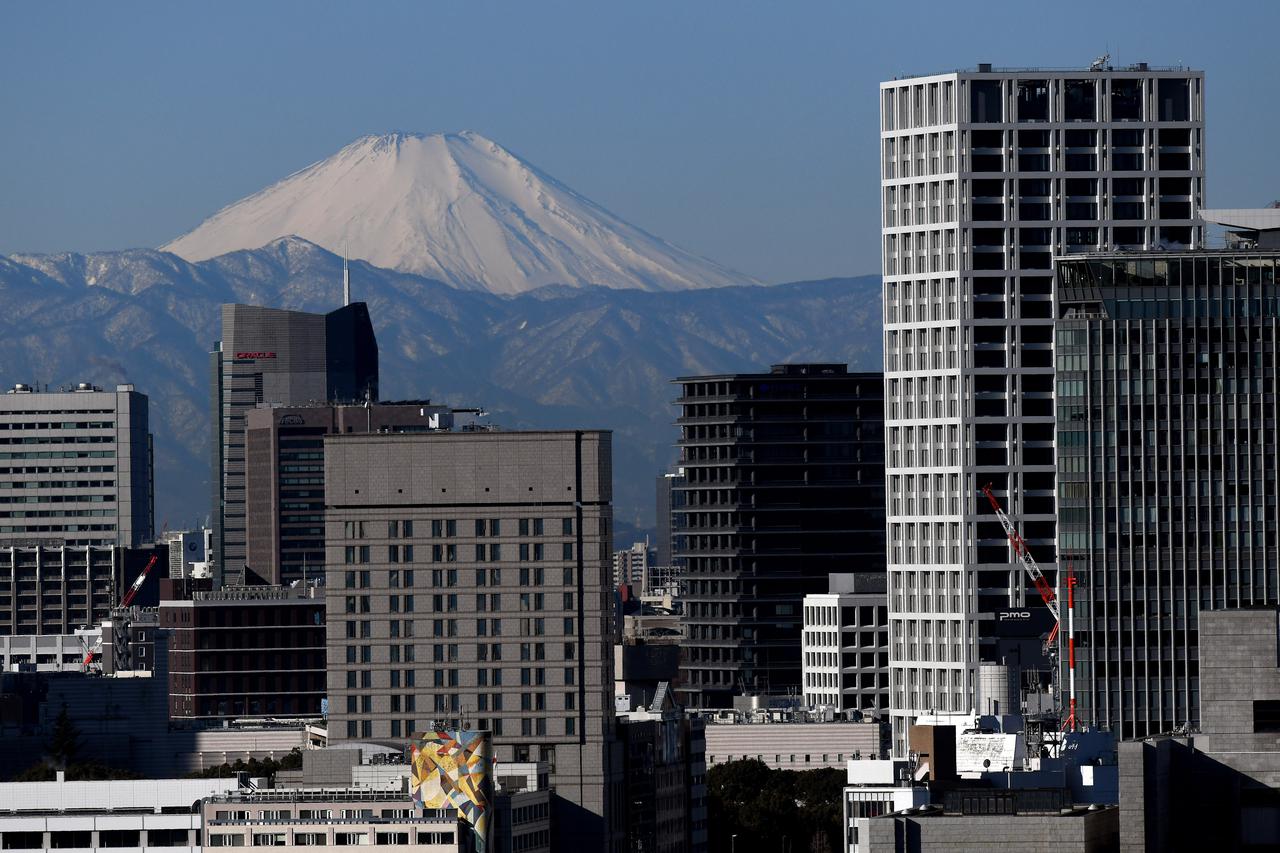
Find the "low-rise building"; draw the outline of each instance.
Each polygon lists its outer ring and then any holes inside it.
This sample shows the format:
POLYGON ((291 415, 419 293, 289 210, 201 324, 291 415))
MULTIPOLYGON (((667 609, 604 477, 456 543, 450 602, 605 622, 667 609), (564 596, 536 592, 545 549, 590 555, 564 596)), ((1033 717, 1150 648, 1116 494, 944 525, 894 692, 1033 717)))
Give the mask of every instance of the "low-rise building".
POLYGON ((876 716, 887 715, 889 707, 889 633, 886 577, 882 572, 833 574, 829 576, 829 592, 804 596, 804 627, 802 637, 803 695, 805 706, 830 708, 838 713, 859 712, 876 716))
POLYGON ((848 759, 883 757, 886 750, 881 723, 872 722, 791 722, 729 723, 708 721, 705 732, 707 766, 712 766, 737 760, 754 759, 761 761, 774 770, 807 770, 821 768, 845 769, 848 759))
POLYGON ((1041 850, 1056 853, 1108 853, 1115 850, 1120 810, 1115 806, 1062 807, 1050 797, 1042 807, 1030 796, 1040 792, 977 792, 957 800, 956 806, 924 806, 858 821, 858 846, 846 849, 860 853, 1024 853, 1041 850))
POLYGON ((0 635, 0 670, 7 672, 80 672, 84 667, 85 658, 101 639, 100 629, 82 629, 68 634, 28 635, 0 635))
POLYGON ((107 781, 67 781, 61 778, 50 782, 0 783, 0 850, 76 849, 81 850, 162 849, 171 853, 197 853, 202 847, 200 802, 205 798, 241 790, 238 779, 155 779, 107 781))
POLYGON ((468 830, 452 810, 424 810, 416 808, 404 788, 383 790, 371 789, 319 790, 295 789, 242 790, 206 799, 201 806, 203 825, 202 843, 206 847, 305 847, 311 850, 328 851, 354 846, 370 851, 414 849, 426 853, 457 853, 473 849, 468 830))
POLYGON ((169 634, 169 715, 176 719, 218 719, 240 717, 319 718, 326 689, 326 607, 323 587, 303 585, 292 587, 228 587, 217 591, 193 592, 191 598, 160 602, 160 627, 169 634))

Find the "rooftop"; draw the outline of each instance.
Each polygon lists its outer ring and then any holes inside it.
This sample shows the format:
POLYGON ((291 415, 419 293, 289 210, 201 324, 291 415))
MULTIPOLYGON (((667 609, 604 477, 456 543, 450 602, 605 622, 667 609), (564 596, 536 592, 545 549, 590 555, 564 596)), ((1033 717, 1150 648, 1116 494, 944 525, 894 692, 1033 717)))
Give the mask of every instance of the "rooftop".
POLYGON ((958 74, 963 75, 988 74, 1005 76, 1012 75, 1020 76, 1041 74, 1050 75, 1128 74, 1164 73, 1203 74, 1202 70, 1183 65, 1153 66, 1146 62, 1136 62, 1120 66, 1113 65, 1108 54, 1096 59, 1087 66, 1060 67, 1010 66, 995 66, 990 63, 979 63, 971 67, 946 69, 934 72, 896 75, 890 82, 958 74))

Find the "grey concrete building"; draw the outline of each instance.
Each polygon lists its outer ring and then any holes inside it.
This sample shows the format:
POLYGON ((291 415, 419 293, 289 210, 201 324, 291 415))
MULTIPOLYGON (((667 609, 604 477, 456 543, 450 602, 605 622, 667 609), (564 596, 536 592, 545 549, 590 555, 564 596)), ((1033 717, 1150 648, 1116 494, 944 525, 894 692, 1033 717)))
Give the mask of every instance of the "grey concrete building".
POLYGON ((611 435, 600 431, 518 432, 477 431, 417 434, 331 435, 325 437, 329 732, 331 740, 406 739, 416 731, 460 723, 491 732, 498 762, 541 760, 550 763, 556 794, 554 814, 555 848, 605 850, 620 841, 621 771, 615 755, 609 582, 611 570, 611 435))
POLYGON ((807 708, 830 708, 841 714, 852 711, 887 716, 889 708, 889 664, 886 577, 880 573, 840 573, 829 576, 829 592, 806 595, 803 601, 805 627, 802 636, 802 657, 804 676, 802 697, 807 708))
POLYGON ((1106 727, 1125 740, 1201 724, 1205 690, 1199 677, 1206 664, 1199 618, 1204 611, 1276 603, 1280 594, 1275 497, 1280 480, 1276 449, 1277 399, 1275 366, 1280 356, 1280 289, 1276 277, 1280 254, 1237 250, 1103 255, 1061 261, 1056 332, 1060 559, 1075 568, 1078 715, 1085 724, 1106 727))
POLYGON ((988 797, 977 795, 970 798, 974 812, 951 812, 918 808, 858 821, 856 853, 1110 853, 1115 850, 1120 811, 1114 806, 1092 806, 1024 812, 1016 810, 1017 795, 1033 792, 1000 792, 988 797), (994 811, 977 811, 988 806, 994 811))
POLYGON ((245 489, 246 537, 245 562, 252 576, 271 584, 286 584, 308 576, 322 576, 324 569, 324 436, 335 434, 397 432, 424 432, 452 426, 452 410, 424 401, 370 404, 317 404, 306 406, 261 405, 245 412, 245 489))
POLYGON ((979 706, 977 667, 996 656, 993 627, 998 609, 1039 603, 1012 560, 1007 540, 977 491, 990 482, 1050 578, 1054 569, 1055 517, 1052 258, 1085 251, 1202 245, 1202 227, 1197 218, 1204 191, 1204 76, 1199 71, 1133 66, 1113 69, 1104 58, 1089 68, 1066 70, 992 68, 904 78, 880 84, 888 543, 890 584, 891 686, 895 747, 902 755, 907 727, 920 713, 961 711, 979 706))
POLYGON ((84 382, 71 389, 48 393, 20 383, 0 398, 0 545, 141 546, 153 537, 153 470, 148 398, 130 385, 119 385, 111 392, 84 382))
POLYGON ((712 708, 731 707, 734 695, 799 693, 802 681, 801 657, 802 601, 804 594, 826 592, 829 573, 855 570, 882 571, 884 563, 883 516, 884 468, 882 377, 877 373, 850 373, 844 364, 781 364, 764 373, 683 377, 673 380, 681 386, 680 447, 684 481, 673 486, 680 495, 673 559, 684 562, 679 581, 686 636, 678 694, 685 707, 712 708))
POLYGON ((212 379, 212 506, 213 528, 211 561, 216 580, 233 584, 264 579, 246 575, 245 436, 247 412, 261 404, 299 405, 309 403, 374 401, 378 400, 378 359, 377 344, 365 303, 353 303, 324 315, 246 305, 222 305, 222 340, 216 342, 210 355, 212 379))
POLYGON ((1280 849, 1280 610, 1271 606, 1199 612, 1201 708, 1199 730, 1119 744, 1120 773, 1120 849, 1126 853, 1164 853, 1199 850, 1252 851, 1280 849))

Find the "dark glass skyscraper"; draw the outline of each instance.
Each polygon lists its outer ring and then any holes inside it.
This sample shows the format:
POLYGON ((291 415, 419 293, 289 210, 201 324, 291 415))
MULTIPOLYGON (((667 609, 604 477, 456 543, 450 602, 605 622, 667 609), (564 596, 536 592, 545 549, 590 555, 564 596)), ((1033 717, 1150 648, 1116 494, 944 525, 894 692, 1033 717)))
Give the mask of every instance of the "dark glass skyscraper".
POLYGON ((1059 261, 1056 367, 1059 568, 1073 566, 1077 580, 1075 614, 1080 723, 1107 728, 1128 739, 1199 724, 1200 717, 1198 616, 1201 610, 1273 605, 1280 601, 1280 564, 1277 560, 1277 420, 1276 374, 1280 359, 1280 290, 1276 279, 1280 252, 1199 252, 1096 255, 1059 261))
POLYGON ((684 481, 675 486, 683 504, 674 533, 674 559, 684 561, 681 586, 686 630, 679 691, 687 707, 729 706, 735 693, 799 693, 802 681, 801 657, 802 601, 805 594, 827 591, 829 573, 885 570, 883 384, 881 373, 851 373, 841 364, 775 365, 769 373, 683 377, 675 380, 681 387, 680 447, 684 481))
POLYGON ((258 580, 245 575, 245 411, 261 404, 294 405, 329 402, 376 401, 378 397, 378 348, 366 305, 356 302, 324 315, 245 305, 222 305, 222 339, 211 352, 213 437, 212 460, 213 484, 213 566, 224 584, 258 580))

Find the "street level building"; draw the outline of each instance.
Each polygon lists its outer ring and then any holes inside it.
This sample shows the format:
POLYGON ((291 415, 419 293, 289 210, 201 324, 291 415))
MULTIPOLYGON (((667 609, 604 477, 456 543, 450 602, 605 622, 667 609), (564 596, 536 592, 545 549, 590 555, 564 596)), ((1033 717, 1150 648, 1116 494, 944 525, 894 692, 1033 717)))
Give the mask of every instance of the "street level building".
POLYGON ((618 730, 626 761, 626 832, 629 849, 667 853, 706 853, 708 848, 707 799, 704 723, 700 718, 686 716, 682 710, 672 704, 672 695, 665 682, 649 705, 618 714, 618 730))
POLYGON ((611 850, 621 797, 621 766, 615 762, 611 637, 611 436, 601 431, 500 432, 474 431, 415 434, 329 435, 325 439, 329 734, 332 741, 403 739, 418 731, 457 726, 490 731, 498 764, 543 760, 552 768, 554 849, 611 850))
POLYGON ((153 533, 153 473, 148 398, 130 385, 118 385, 111 392, 85 382, 72 389, 48 393, 20 383, 0 398, 0 545, 138 546, 151 541, 153 533))
POLYGON ((854 570, 883 571, 883 381, 879 373, 850 373, 843 364, 783 364, 766 373, 682 377, 674 381, 681 386, 680 449, 684 480, 673 487, 680 495, 673 559, 684 563, 680 579, 686 637, 678 695, 685 707, 730 708, 734 695, 799 693, 802 685, 801 641, 803 596, 827 591, 829 573, 854 570))
POLYGON ((1206 695, 1199 677, 1206 664, 1199 618, 1205 611, 1277 604, 1280 593, 1275 498, 1280 481, 1276 452, 1277 396, 1275 365, 1280 356, 1278 253, 1234 250, 1178 253, 1104 254, 1060 261, 1056 352, 1060 558, 1074 569, 1078 718, 1128 739, 1200 725, 1206 695))
POLYGON ((213 530, 211 559, 217 580, 231 584, 266 580, 246 572, 245 437, 247 412, 261 404, 297 405, 335 401, 357 402, 378 400, 378 348, 365 303, 356 302, 324 315, 245 305, 222 305, 222 338, 211 351, 213 438, 213 530))
POLYGON ((372 404, 319 404, 307 406, 280 406, 265 404, 245 412, 245 455, 246 564, 252 576, 276 585, 324 575, 324 435, 385 432, 418 432, 450 428, 453 412, 446 406, 432 406, 428 400, 372 404))
POLYGON ((973 70, 892 80, 881 84, 881 143, 891 683, 895 754, 905 755, 907 727, 915 716, 980 708, 977 668, 997 655, 992 625, 998 609, 1038 604, 979 490, 989 482, 1049 576, 1054 570, 1055 503, 1052 257, 1106 249, 1133 250, 1203 244, 1198 214, 1204 191, 1204 76, 1199 71, 1132 66, 1112 69, 1105 57, 1086 70, 996 69, 986 63, 973 70))
POLYGON ((829 708, 839 714, 858 712, 873 716, 887 716, 889 708, 888 633, 886 579, 883 573, 843 573, 829 575, 830 592, 804 596, 803 656, 804 676, 803 700, 807 708, 829 708))

